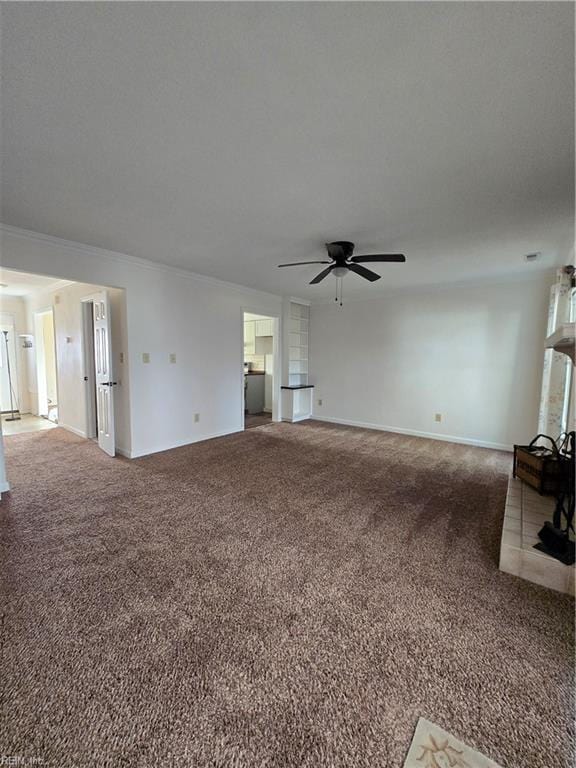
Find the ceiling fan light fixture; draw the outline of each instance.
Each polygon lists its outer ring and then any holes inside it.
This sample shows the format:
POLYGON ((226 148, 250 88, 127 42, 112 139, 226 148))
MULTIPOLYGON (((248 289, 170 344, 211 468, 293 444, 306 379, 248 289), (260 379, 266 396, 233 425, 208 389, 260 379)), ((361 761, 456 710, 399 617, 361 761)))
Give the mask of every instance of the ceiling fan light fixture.
POLYGON ((341 278, 345 277, 348 273, 349 271, 347 267, 337 266, 332 269, 332 274, 337 278, 341 278))

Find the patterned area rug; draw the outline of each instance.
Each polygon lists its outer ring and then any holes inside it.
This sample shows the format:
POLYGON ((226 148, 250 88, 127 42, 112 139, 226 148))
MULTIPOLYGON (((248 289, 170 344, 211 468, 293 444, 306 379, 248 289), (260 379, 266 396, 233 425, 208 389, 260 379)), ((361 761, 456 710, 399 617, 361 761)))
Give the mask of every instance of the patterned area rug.
POLYGON ((495 762, 456 739, 441 728, 421 717, 417 725, 408 755, 404 764, 404 768, 503 768, 495 762))

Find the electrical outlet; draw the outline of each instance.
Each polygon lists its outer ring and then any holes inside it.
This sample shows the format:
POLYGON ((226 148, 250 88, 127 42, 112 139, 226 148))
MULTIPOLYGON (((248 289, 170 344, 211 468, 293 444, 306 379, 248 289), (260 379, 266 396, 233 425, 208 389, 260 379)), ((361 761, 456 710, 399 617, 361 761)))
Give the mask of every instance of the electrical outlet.
POLYGON ((441 422, 442 420, 442 414, 440 413, 436 413, 435 416, 435 421, 437 422, 441 422))
POLYGON ((323 402, 322 398, 318 399, 318 406, 322 406, 323 402))
POLYGON ((170 353, 169 358, 170 364, 175 364, 176 362, 176 354, 174 353, 170 353))
POLYGON ((197 423, 200 421, 200 415, 199 413, 195 413, 194 416, 194 422, 197 423))
POLYGON ((119 358, 121 364, 124 363, 124 353, 120 351, 119 358))
POLYGON ((145 365, 146 364, 150 363, 150 353, 146 352, 142 353, 142 361, 145 365))

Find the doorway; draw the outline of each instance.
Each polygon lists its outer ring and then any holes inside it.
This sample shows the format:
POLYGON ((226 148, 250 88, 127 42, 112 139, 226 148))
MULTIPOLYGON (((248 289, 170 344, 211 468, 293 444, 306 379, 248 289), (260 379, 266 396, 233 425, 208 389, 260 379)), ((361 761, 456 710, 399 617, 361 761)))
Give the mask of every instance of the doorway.
POLYGON ((104 290, 82 298, 81 302, 82 314, 82 342, 83 378, 85 385, 86 437, 96 439, 100 448, 111 456, 115 456, 115 425, 114 388, 117 384, 112 375, 113 363, 111 344, 112 335, 111 324, 110 299, 108 291, 104 290))
POLYGON ((8 411, 2 417, 2 434, 7 437, 23 432, 37 432, 58 427, 83 438, 97 438, 99 447, 113 457, 116 450, 116 420, 120 415, 120 438, 123 450, 129 453, 128 392, 128 368, 126 360, 127 333, 125 291, 119 288, 108 288, 41 275, 0 268, 0 298, 3 311, 0 315, 0 346, 0 411, 8 411), (8 373, 8 360, 10 364, 11 387, 8 373), (10 420, 13 407, 15 421, 10 420))
POLYGON ((53 309, 49 308, 35 313, 36 359, 38 416, 56 424, 58 423, 58 388, 56 352, 53 309))
POLYGON ((245 311, 243 315, 243 411, 244 429, 262 426, 270 423, 277 418, 276 375, 276 366, 278 353, 277 344, 277 318, 245 311))

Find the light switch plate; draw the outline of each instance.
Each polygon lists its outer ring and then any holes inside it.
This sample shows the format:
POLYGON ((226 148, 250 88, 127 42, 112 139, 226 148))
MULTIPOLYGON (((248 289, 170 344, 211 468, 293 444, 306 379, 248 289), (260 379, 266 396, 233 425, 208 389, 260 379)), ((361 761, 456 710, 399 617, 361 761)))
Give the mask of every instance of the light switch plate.
POLYGON ((149 363, 150 363, 150 353, 145 352, 143 353, 142 354, 142 362, 146 364, 149 363))
POLYGON ((174 353, 170 353, 169 358, 171 364, 175 364, 176 362, 176 354, 174 353))
POLYGON ((440 413, 436 413, 435 416, 435 421, 437 422, 441 422, 442 420, 442 414, 440 413))
POLYGON ((198 423, 200 419, 200 415, 199 413, 195 413, 194 416, 194 422, 197 423, 198 423))
POLYGON ((122 352, 120 352, 119 359, 120 359, 120 363, 124 363, 124 353, 122 352))

